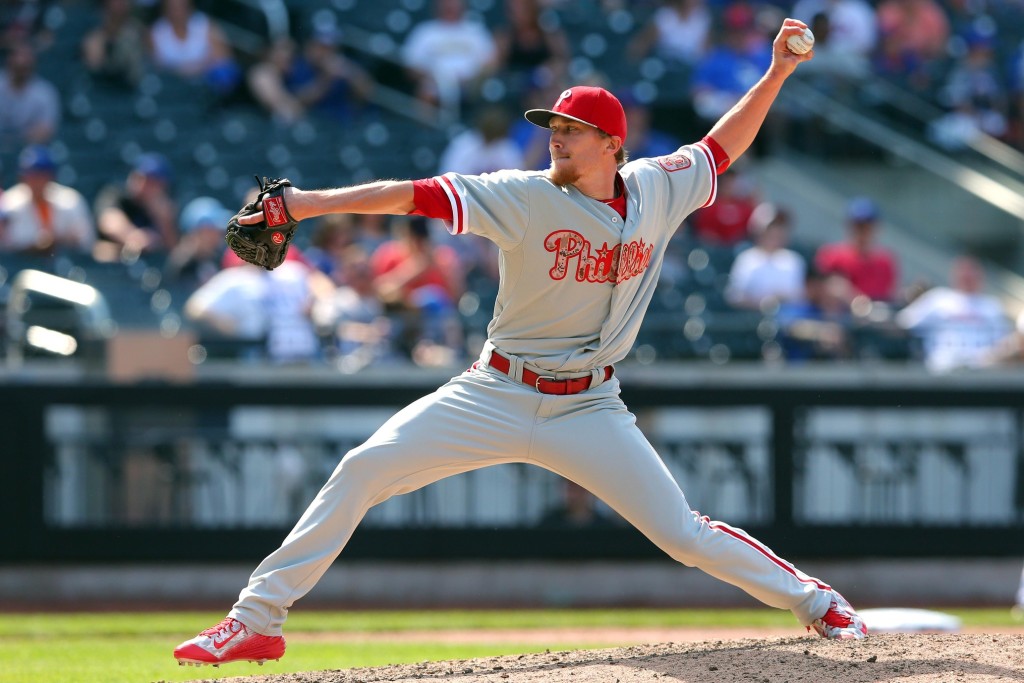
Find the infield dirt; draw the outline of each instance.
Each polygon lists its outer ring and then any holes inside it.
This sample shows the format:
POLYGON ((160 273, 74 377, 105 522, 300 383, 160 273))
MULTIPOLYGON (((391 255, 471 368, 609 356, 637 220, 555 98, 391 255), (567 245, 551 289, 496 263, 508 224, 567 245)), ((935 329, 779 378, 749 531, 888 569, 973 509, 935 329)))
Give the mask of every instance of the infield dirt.
POLYGON ((514 683, 555 682, 627 683, 672 681, 690 683, 784 683, 834 681, 869 683, 883 681, 892 683, 1024 681, 1024 635, 1017 633, 961 633, 957 634, 875 634, 862 641, 827 641, 814 637, 770 637, 724 640, 712 639, 604 649, 553 652, 388 666, 220 679, 221 683, 407 683, 431 681, 514 683))

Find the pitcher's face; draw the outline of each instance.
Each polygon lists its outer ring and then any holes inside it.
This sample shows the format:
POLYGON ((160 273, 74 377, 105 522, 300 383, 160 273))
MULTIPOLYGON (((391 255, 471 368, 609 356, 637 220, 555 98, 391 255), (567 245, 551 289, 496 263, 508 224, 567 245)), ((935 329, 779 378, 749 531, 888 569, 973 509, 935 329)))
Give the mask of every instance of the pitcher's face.
POLYGON ((557 185, 573 184, 578 181, 588 170, 599 167, 598 163, 608 144, 608 137, 592 126, 562 116, 553 116, 549 123, 550 134, 549 149, 551 158, 550 177, 557 185))

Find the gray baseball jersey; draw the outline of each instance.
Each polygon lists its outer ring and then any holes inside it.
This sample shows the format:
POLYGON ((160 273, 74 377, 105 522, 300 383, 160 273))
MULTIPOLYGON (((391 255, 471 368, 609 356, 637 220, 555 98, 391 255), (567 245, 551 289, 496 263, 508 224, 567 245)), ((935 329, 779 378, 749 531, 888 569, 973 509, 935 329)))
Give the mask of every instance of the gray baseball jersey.
POLYGON ((716 178, 709 149, 699 142, 664 158, 636 160, 620 169, 627 193, 627 216, 623 220, 614 209, 581 193, 573 186, 557 187, 541 172, 506 171, 474 177, 447 173, 439 179, 452 204, 452 234, 473 233, 491 240, 500 247, 502 277, 494 316, 487 333, 494 346, 548 371, 578 372, 623 360, 632 345, 657 284, 668 240, 689 212, 715 201, 716 178))
POLYGON ((483 235, 501 247, 501 285, 481 361, 434 392, 398 412, 365 443, 348 453, 282 545, 258 566, 230 614, 260 634, 280 635, 290 605, 312 588, 341 551, 367 510, 392 496, 412 491, 448 476, 499 463, 525 462, 546 468, 589 489, 675 559, 742 588, 768 605, 791 610, 805 626, 826 612, 833 597, 830 587, 803 573, 740 530, 691 511, 681 490, 619 397, 619 379, 602 369, 627 355, 654 291, 669 238, 688 213, 715 200, 716 169, 710 148, 698 142, 665 157, 633 161, 620 169, 627 193, 627 217, 571 187, 556 187, 543 173, 511 171, 478 176, 447 174, 436 179, 451 201, 451 232, 483 235), (525 378, 540 374, 568 379, 587 378, 585 390, 565 395, 545 394, 525 378), (494 354, 504 360, 495 368, 494 354))

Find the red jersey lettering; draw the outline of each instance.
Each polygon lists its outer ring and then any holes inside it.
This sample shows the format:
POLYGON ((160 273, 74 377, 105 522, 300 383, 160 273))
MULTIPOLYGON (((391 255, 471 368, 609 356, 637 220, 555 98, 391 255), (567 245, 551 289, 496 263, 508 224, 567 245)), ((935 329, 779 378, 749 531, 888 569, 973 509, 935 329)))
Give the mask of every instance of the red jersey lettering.
POLYGON ((579 233, 572 230, 560 230, 551 233, 545 240, 545 249, 555 254, 555 263, 548 273, 553 280, 563 280, 568 273, 571 265, 574 266, 575 279, 579 282, 604 283, 608 282, 619 283, 643 273, 650 264, 653 248, 642 240, 609 246, 606 241, 599 249, 593 250, 590 242, 579 233))

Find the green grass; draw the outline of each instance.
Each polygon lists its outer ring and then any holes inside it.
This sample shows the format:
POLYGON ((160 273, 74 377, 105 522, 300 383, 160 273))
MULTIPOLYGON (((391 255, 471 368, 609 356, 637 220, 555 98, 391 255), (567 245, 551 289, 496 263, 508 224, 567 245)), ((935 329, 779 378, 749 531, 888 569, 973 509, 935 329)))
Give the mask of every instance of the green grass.
MULTIPOLYGON (((113 683, 198 680, 262 673, 277 673, 397 664, 429 660, 460 659, 505 654, 605 646, 576 642, 552 642, 543 647, 513 643, 475 644, 361 642, 355 636, 348 643, 343 635, 364 632, 467 629, 474 630, 601 626, 664 627, 793 626, 795 636, 801 632, 790 614, 776 610, 569 610, 329 612, 304 610, 292 614, 285 629, 293 644, 284 660, 261 667, 254 664, 234 664, 218 669, 177 666, 170 654, 175 644, 221 619, 223 614, 190 612, 132 613, 7 614, 0 622, 0 683, 113 683), (315 634, 340 633, 339 639, 327 641, 315 634)), ((998 629, 1015 625, 1006 609, 976 610, 942 610, 962 618, 965 627, 998 629)))

